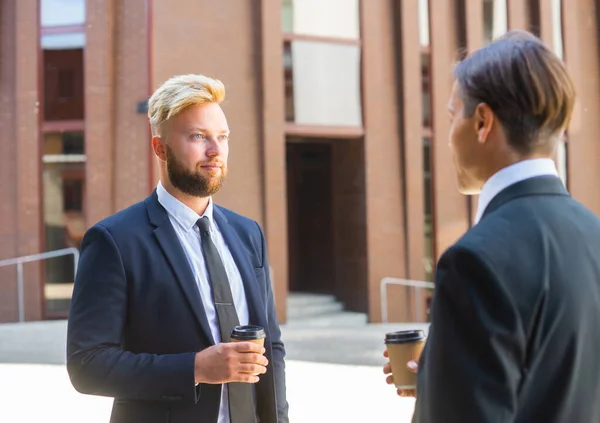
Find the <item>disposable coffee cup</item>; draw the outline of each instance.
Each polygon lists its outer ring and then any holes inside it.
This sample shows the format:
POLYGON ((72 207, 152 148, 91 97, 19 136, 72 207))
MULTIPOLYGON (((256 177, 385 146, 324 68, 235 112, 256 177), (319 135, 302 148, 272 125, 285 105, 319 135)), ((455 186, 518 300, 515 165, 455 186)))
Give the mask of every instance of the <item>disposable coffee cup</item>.
POLYGON ((250 325, 243 326, 237 326, 232 330, 231 335, 231 342, 253 342, 258 344, 264 347, 264 341, 266 336, 264 328, 260 326, 250 325))
POLYGON ((407 367, 407 363, 412 360, 418 361, 425 344, 426 337, 423 330, 411 330, 407 331, 402 331, 387 333, 385 338, 385 342, 391 366, 393 382, 397 389, 416 389, 416 374, 412 373, 407 367))

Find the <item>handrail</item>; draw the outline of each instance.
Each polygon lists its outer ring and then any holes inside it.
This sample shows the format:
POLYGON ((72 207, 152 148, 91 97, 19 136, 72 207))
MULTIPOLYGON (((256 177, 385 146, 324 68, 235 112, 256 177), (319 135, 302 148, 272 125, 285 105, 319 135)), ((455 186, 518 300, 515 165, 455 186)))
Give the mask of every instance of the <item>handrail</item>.
POLYGON ((24 307, 23 267, 23 264, 53 258, 70 255, 74 255, 74 276, 76 275, 79 258, 79 250, 75 248, 71 247, 69 248, 61 249, 47 252, 24 256, 10 259, 0 260, 0 267, 15 265, 17 265, 17 294, 19 322, 24 322, 25 318, 24 307))
MULTIPOLYGON (((387 285, 399 285, 420 288, 428 288, 433 289, 435 285, 431 282, 416 281, 412 280, 397 278, 385 277, 380 280, 381 307, 382 323, 388 323, 388 315, 387 292, 387 285)), ((417 316, 421 316, 421 305, 419 297, 415 303, 417 316)), ((417 290, 417 296, 419 296, 418 291, 417 290)))

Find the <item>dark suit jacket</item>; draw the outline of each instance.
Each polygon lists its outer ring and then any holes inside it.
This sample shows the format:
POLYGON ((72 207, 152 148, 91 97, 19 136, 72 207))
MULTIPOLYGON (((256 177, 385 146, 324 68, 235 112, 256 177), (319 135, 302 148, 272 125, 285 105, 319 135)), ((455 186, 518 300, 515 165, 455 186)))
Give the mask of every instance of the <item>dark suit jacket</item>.
MULTIPOLYGON (((221 385, 202 384, 194 387, 194 359, 196 353, 214 344, 198 289, 182 248, 165 209, 160 205, 155 192, 145 200, 100 222, 88 230, 83 239, 68 324, 67 367, 73 386, 81 393, 115 397, 111 420, 115 423, 189 423, 216 423, 219 409, 221 385)), ((261 423, 282 423, 288 421, 284 370, 284 349, 276 316, 264 235, 258 223, 215 205, 214 217, 242 276, 250 314, 250 323, 265 327, 267 334, 265 345, 269 365, 266 373, 255 386, 258 417, 261 423)))
POLYGON ((483 218, 441 257, 438 264, 429 338, 421 359, 417 388, 417 400, 413 423, 600 423, 600 219, 570 197, 560 180, 554 177, 536 177, 512 185, 495 197, 485 211, 483 218))

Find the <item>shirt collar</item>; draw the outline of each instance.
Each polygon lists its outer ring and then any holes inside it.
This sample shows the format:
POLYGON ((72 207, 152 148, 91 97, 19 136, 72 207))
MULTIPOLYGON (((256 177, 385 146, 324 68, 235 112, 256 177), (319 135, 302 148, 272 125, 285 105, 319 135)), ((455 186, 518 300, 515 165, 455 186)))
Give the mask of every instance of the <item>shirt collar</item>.
POLYGON ((540 159, 532 159, 518 162, 502 169, 490 177, 484 184, 480 193, 476 217, 475 224, 479 222, 486 208, 496 195, 509 186, 521 181, 535 177, 549 175, 558 176, 558 174, 554 161, 546 158, 540 159))
POLYGON ((213 219, 213 204, 212 197, 209 197, 209 202, 207 208, 202 216, 198 215, 195 211, 190 208, 170 194, 164 187, 161 181, 159 181, 157 187, 157 195, 159 203, 164 207, 167 212, 184 230, 188 231, 194 228, 198 220, 202 217, 206 216, 209 219, 211 230, 214 224, 213 219))

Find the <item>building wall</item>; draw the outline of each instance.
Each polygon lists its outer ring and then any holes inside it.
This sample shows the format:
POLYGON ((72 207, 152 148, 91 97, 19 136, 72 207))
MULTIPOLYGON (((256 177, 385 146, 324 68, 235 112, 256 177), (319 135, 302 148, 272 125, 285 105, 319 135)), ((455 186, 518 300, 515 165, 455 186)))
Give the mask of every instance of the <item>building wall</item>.
MULTIPOLYGON (((176 74, 201 73, 221 79, 228 89, 224 108, 232 130, 229 179, 215 199, 223 205, 257 220, 266 231, 279 319, 285 322, 288 285, 288 236, 285 147, 287 137, 327 138, 333 141, 333 224, 335 260, 335 294, 349 309, 367 312, 371 321, 381 320, 379 284, 383 277, 432 279, 431 267, 444 250, 470 227, 477 200, 459 195, 447 145, 446 103, 452 84, 451 72, 458 48, 476 49, 507 29, 522 28, 538 33, 557 53, 563 55, 575 81, 579 97, 565 147, 557 159, 572 195, 600 215, 600 192, 593 183, 599 179, 600 146, 596 141, 599 85, 594 81, 599 69, 598 23, 600 11, 596 0, 581 0, 582 8, 567 7, 567 1, 473 0, 366 1, 334 0, 309 2, 319 14, 307 14, 309 3, 289 0, 184 0, 176 2, 146 1, 86 0, 86 42, 84 51, 86 227, 148 195, 157 183, 156 165, 152 156, 146 114, 138 108, 163 81, 176 74), (314 83, 327 67, 310 67, 311 54, 324 54, 319 61, 344 60, 352 70, 322 86, 314 83), (296 67, 290 67, 284 80, 284 60, 296 60, 296 67), (345 21, 329 25, 338 10, 345 21), (343 107, 332 111, 341 100, 343 107)), ((0 145, 6 153, 0 159, 0 194, 5 200, 0 205, 0 259, 43 251, 41 182, 42 168, 40 153, 38 1, 0 0, 0 145)), ((391 288, 388 305, 390 321, 425 319, 426 295, 417 301, 411 288, 391 288)), ((42 318, 42 274, 39 265, 26 265, 26 308, 28 320, 42 318)), ((17 319, 14 268, 0 268, 0 322, 17 319)), ((55 208, 60 204, 47 202, 46 207, 55 208)))
MULTIPOLYGON (((38 6, 36 1, 1 0, 0 5, 0 149, 4 152, 0 157, 0 231, 0 259, 12 258, 39 252, 42 244, 41 224, 39 123, 38 37, 38 6)), ((15 321, 18 317, 16 279, 16 266, 0 268, 0 321, 15 321)), ((41 301, 40 264, 25 264, 24 268, 25 316, 26 320, 36 320, 42 317, 41 301)))
POLYGON ((88 27, 85 51, 85 76, 86 110, 85 130, 87 163, 86 177, 87 189, 87 206, 86 224, 90 226, 105 217, 144 199, 155 185, 150 178, 150 170, 152 163, 151 142, 145 109, 138 110, 139 104, 145 102, 150 95, 149 42, 148 7, 146 2, 128 2, 97 0, 87 0, 86 6, 88 27))
POLYGON ((156 88, 171 76, 189 73, 199 73, 219 79, 226 85, 226 99, 223 105, 231 131, 228 178, 222 189, 215 197, 216 201, 223 206, 239 211, 263 224, 261 170, 262 166, 259 124, 262 114, 258 100, 261 87, 258 71, 259 49, 257 43, 260 34, 256 11, 259 1, 222 0, 217 2, 209 0, 172 2, 153 1, 152 90, 156 88))
POLYGON ((226 0, 217 2, 205 0, 201 1, 184 1, 173 4, 157 1, 152 2, 152 52, 151 69, 153 90, 174 74, 199 73, 222 80, 226 87, 226 99, 223 106, 231 130, 228 179, 214 199, 220 204, 258 221, 266 232, 279 318, 285 321, 285 301, 287 290, 287 228, 285 224, 285 195, 283 117, 283 78, 281 66, 281 52, 276 49, 282 45, 276 42, 281 33, 277 0, 249 1, 226 0))

